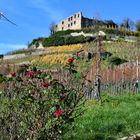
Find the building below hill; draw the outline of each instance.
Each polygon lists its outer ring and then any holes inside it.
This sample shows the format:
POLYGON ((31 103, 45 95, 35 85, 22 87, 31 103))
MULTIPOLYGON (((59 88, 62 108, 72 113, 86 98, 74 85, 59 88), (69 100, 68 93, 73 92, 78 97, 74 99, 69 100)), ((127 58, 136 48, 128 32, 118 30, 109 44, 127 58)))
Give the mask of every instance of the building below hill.
POLYGON ((85 17, 82 14, 82 12, 78 12, 74 14, 75 15, 70 16, 63 20, 58 23, 59 24, 54 25, 54 32, 66 30, 76 30, 84 28, 93 28, 98 26, 99 28, 99 26, 102 27, 111 28, 109 27, 113 28, 117 28, 118 27, 116 23, 115 24, 112 20, 108 20, 104 21, 93 18, 93 19, 85 17))

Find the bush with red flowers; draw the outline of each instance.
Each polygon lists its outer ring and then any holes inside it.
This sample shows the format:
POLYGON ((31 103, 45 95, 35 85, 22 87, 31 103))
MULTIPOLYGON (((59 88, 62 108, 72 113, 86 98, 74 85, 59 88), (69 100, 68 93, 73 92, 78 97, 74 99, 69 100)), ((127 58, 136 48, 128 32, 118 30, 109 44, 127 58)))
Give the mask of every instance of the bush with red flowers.
POLYGON ((33 72, 32 71, 28 71, 27 74, 27 76, 32 77, 33 76, 33 72))
POLYGON ((55 117, 59 117, 62 116, 62 111, 63 110, 59 109, 55 111, 54 114, 55 117))
POLYGON ((61 80, 55 79, 51 74, 32 69, 29 71, 25 68, 20 71, 11 73, 11 77, 7 77, 1 76, 0 82, 6 84, 5 88, 0 93, 0 140, 13 139, 19 140, 26 139, 32 140, 36 139, 49 140, 54 140, 58 139, 72 127, 73 122, 76 117, 80 115, 82 111, 81 109, 81 105, 84 101, 83 98, 83 94, 81 89, 83 88, 81 83, 75 82, 74 74, 75 74, 74 70, 73 59, 68 59, 67 70, 64 69, 60 76, 61 76, 61 80), (67 72, 67 77, 65 76, 65 72, 67 72))
POLYGON ((68 63, 73 63, 74 59, 75 58, 69 58, 68 61, 68 63))
POLYGON ((16 77, 16 72, 15 71, 10 73, 12 77, 16 77))
POLYGON ((43 83, 43 87, 46 88, 50 87, 49 86, 49 84, 50 83, 47 82, 43 83))

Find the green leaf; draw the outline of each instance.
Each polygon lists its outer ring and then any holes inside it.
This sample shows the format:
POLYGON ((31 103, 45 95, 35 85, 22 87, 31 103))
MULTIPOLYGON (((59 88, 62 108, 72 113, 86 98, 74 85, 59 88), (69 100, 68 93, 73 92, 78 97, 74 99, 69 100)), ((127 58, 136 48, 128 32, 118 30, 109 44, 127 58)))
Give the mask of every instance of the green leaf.
POLYGON ((82 73, 78 72, 76 73, 75 74, 75 78, 80 79, 81 78, 81 74, 82 73))
POLYGON ((51 107, 50 110, 51 113, 55 112, 56 108, 57 107, 51 107))
POLYGON ((47 90, 43 90, 44 95, 45 94, 48 94, 50 92, 47 90))

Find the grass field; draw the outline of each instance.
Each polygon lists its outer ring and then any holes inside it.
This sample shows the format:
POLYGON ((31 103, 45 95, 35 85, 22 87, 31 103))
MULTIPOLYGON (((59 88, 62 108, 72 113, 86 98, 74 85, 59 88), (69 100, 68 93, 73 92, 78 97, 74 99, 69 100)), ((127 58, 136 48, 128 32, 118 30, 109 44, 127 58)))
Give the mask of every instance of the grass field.
POLYGON ((67 133, 62 139, 69 140, 106 140, 110 139, 111 140, 119 138, 123 136, 127 136, 128 135, 136 132, 140 130, 140 95, 127 95, 123 96, 117 96, 111 97, 103 96, 102 101, 102 103, 97 103, 96 101, 90 100, 86 102, 85 107, 85 111, 83 116, 77 119, 76 120, 74 124, 74 129, 67 133))

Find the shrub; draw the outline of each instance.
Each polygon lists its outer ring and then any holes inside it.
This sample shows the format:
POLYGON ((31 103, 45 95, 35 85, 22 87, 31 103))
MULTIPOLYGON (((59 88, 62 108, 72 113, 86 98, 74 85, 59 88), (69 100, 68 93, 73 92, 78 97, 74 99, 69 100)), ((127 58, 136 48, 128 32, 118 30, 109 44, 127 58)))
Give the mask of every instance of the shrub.
POLYGON ((53 37, 57 37, 69 35, 70 33, 77 32, 81 32, 81 30, 67 30, 65 31, 60 31, 56 32, 51 36, 53 37))
POLYGON ((65 37, 59 36, 61 37, 51 37, 44 39, 42 43, 44 47, 54 46, 65 45, 75 44, 80 43, 89 42, 95 39, 96 38, 90 37, 79 36, 75 37, 71 36, 65 37))
POLYGON ((3 59, 4 55, 2 54, 0 54, 0 59, 3 59))
POLYGON ((119 58, 120 57, 110 57, 112 58, 108 58, 110 59, 108 60, 111 65, 113 66, 114 65, 118 65, 122 64, 129 61, 127 61, 127 60, 119 58))
POLYGON ((33 44, 34 46, 37 42, 41 42, 46 38, 40 37, 36 39, 33 39, 31 43, 29 43, 28 48, 30 48, 33 44))
MULTIPOLYGON (((59 138, 72 127, 73 122, 77 116, 81 115, 81 108, 82 100, 83 96, 81 88, 82 88, 82 84, 78 84, 74 82, 74 75, 76 71, 74 68, 73 61, 67 63, 66 68, 67 74, 68 76, 66 82, 60 82, 52 77, 52 75, 42 72, 38 70, 34 67, 28 70, 29 67, 22 67, 18 72, 14 71, 7 77, 1 76, 0 82, 6 84, 5 89, 0 92, 0 139, 2 140, 11 139, 15 139, 19 140, 26 139, 54 140, 59 138)), ((62 76, 65 78, 67 77, 62 76)))
POLYGON ((103 60, 108 59, 111 55, 112 57, 112 53, 105 51, 103 52, 101 52, 101 57, 103 60))

